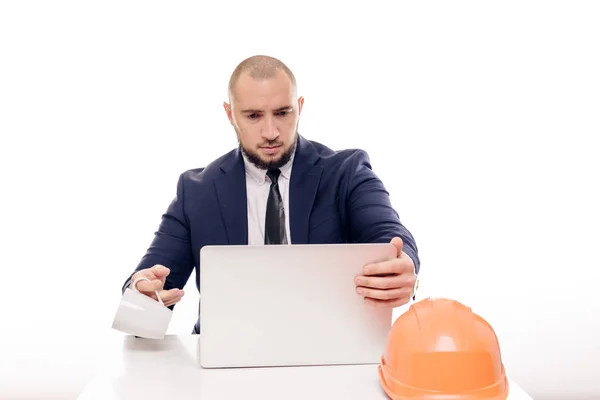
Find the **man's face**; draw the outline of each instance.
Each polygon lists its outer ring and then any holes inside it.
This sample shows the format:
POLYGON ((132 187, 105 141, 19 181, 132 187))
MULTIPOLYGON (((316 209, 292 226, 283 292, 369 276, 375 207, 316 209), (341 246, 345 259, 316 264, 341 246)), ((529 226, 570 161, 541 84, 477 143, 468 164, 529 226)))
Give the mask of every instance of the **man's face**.
POLYGON ((272 78, 256 80, 247 74, 242 74, 239 78, 234 89, 230 104, 224 103, 224 107, 228 117, 237 134, 240 146, 251 161, 260 168, 277 168, 287 163, 295 150, 297 141, 297 130, 303 102, 303 97, 295 99, 295 91, 291 81, 284 71, 278 71, 276 75, 272 78))

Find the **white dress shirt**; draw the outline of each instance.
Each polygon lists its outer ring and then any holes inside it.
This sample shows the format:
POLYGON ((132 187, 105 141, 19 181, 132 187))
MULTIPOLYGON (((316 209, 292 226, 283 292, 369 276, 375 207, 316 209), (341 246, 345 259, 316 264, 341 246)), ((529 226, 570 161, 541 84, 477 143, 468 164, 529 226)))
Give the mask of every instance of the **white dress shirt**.
MULTIPOLYGON (((271 181, 266 175, 267 169, 260 169, 250 162, 243 153, 246 175, 247 206, 248 218, 248 245, 264 245, 266 210, 271 181)), ((294 155, 291 158, 285 165, 280 168, 281 173, 278 179, 279 189, 284 205, 286 224, 287 243, 292 245, 291 240, 289 218, 289 186, 294 155)))

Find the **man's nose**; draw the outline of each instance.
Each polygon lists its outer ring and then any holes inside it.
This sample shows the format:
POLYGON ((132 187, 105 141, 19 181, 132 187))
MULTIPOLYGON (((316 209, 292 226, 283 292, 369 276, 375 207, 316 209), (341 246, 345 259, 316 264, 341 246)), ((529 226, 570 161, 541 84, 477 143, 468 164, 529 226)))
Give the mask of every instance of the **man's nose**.
POLYGON ((279 136, 279 132, 277 126, 273 117, 272 116, 264 119, 264 123, 262 129, 262 137, 270 141, 274 140, 279 136))

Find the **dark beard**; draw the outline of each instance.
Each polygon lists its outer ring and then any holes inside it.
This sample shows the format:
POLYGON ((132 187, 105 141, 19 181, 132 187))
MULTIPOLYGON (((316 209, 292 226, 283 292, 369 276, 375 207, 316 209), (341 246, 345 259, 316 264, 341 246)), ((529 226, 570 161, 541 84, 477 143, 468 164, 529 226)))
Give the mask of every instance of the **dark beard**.
POLYGON ((261 159, 256 153, 245 150, 240 142, 239 144, 239 148, 252 164, 254 164, 257 168, 262 169, 280 168, 284 165, 289 162, 296 149, 298 140, 297 134, 296 137, 289 149, 283 153, 281 157, 277 160, 266 162, 261 159))

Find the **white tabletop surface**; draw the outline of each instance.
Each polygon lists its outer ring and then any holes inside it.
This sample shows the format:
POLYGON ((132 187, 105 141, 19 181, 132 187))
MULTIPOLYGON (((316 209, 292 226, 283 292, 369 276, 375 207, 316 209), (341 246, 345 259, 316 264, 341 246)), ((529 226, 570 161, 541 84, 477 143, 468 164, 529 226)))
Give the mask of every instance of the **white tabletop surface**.
MULTIPOLYGON (((384 400, 388 399, 380 384, 376 365, 299 367, 218 369, 202 369, 198 362, 198 335, 166 336, 164 340, 150 340, 123 335, 119 345, 105 355, 97 372, 79 396, 79 400, 100 399, 144 399, 189 399, 200 400, 251 399, 256 398, 267 399, 357 399, 384 400)), ((529 396, 511 379, 509 400, 532 400, 529 396)))

